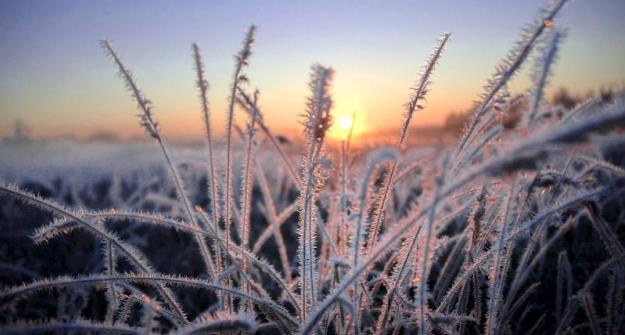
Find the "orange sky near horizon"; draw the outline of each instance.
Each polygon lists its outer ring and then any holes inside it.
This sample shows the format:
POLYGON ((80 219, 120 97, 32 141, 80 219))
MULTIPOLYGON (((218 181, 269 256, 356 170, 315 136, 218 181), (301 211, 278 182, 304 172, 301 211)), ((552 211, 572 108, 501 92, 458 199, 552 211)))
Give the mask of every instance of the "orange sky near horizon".
MULTIPOLYGON (((346 135, 340 129, 341 119, 351 119, 352 115, 356 114, 353 137, 399 128, 404 116, 404 103, 411 93, 408 87, 404 87, 402 92, 398 86, 386 92, 372 92, 369 96, 364 96, 341 86, 341 80, 337 79, 334 86, 333 128, 330 133, 330 139, 340 139, 346 135)), ((126 91, 122 91, 120 99, 116 104, 120 107, 115 111, 98 111, 98 107, 90 112, 82 113, 71 119, 58 119, 51 115, 44 116, 39 122, 46 124, 44 128, 34 127, 26 121, 36 138, 67 137, 85 138, 98 133, 109 133, 125 139, 144 137, 143 129, 139 126, 137 116, 138 112, 126 91), (98 116, 109 114, 104 120, 98 116), (83 127, 89 123, 92 127, 83 127)), ((204 138, 205 134, 196 94, 192 91, 187 102, 175 97, 150 98, 154 103, 154 110, 163 132, 166 138, 187 140, 204 138)), ((302 127, 300 123, 305 104, 305 98, 310 94, 306 88, 299 89, 283 87, 279 92, 262 92, 260 104, 267 124, 275 133, 299 137, 302 127)), ((453 99, 449 99, 444 93, 437 94, 434 84, 424 110, 417 112, 413 122, 414 127, 442 125, 448 112, 465 110, 471 104, 476 92, 465 91, 449 92, 453 99)), ((214 99, 210 101, 212 128, 216 136, 224 136, 225 116, 227 108, 226 95, 219 100, 214 99)), ((247 120, 244 111, 237 109, 236 114, 237 123, 243 126, 247 120)), ((393 83, 386 83, 388 88, 393 83)))

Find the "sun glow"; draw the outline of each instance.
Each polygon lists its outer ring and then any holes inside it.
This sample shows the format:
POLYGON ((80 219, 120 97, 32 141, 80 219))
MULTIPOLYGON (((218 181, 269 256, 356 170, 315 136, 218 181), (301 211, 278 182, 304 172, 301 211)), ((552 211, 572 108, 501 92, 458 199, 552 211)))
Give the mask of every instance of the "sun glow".
POLYGON ((366 109, 361 99, 353 96, 337 98, 335 107, 332 112, 333 116, 333 124, 328 134, 331 139, 338 141, 342 141, 347 139, 351 131, 352 140, 357 140, 359 136, 367 131, 366 116, 366 109))
POLYGON ((344 140, 348 138, 351 131, 353 137, 357 128, 354 124, 354 114, 351 115, 347 114, 339 114, 334 117, 334 122, 330 131, 329 135, 336 140, 344 140))
POLYGON ((352 128, 353 118, 347 115, 343 115, 338 119, 337 126, 341 132, 348 132, 352 128))

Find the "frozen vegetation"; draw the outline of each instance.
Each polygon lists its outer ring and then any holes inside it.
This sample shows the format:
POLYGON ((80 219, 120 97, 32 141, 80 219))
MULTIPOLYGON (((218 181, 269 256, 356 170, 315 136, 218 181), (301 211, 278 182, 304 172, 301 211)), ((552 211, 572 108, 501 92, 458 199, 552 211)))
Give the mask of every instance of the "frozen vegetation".
POLYGON ((462 134, 454 144, 434 147, 408 147, 409 128, 424 107, 435 69, 444 65, 444 46, 454 42, 449 33, 440 36, 409 94, 404 119, 397 122, 400 130, 393 145, 364 149, 346 139, 336 148, 327 146, 326 134, 332 123, 332 68, 312 65, 309 94, 302 118, 304 144, 291 145, 278 138, 264 120, 259 91, 251 89, 253 80, 245 75, 252 58, 255 27, 250 27, 238 52, 229 93, 225 137, 216 143, 207 93, 209 87, 198 45, 192 47, 198 93, 198 121, 206 127, 205 149, 170 148, 162 134, 152 104, 110 42, 101 43, 138 108, 139 121, 152 145, 1 144, 0 185, 0 333, 111 333, 402 334, 625 334, 625 154, 625 95, 622 91, 587 100, 570 109, 547 103, 544 93, 563 35, 553 24, 566 1, 562 0, 539 12, 489 79, 462 134), (522 66, 534 66, 533 86, 524 94, 509 94, 507 84, 522 66), (235 112, 248 118, 245 125, 236 125, 235 112))

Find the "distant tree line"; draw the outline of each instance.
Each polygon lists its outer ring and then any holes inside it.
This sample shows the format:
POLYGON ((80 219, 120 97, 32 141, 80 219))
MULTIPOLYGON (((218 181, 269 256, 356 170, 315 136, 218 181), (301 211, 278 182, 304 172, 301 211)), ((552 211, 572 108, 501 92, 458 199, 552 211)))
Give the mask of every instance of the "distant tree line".
MULTIPOLYGON (((566 112, 572 109, 579 103, 591 97, 596 96, 595 92, 589 91, 581 95, 572 94, 566 87, 562 87, 554 92, 548 103, 552 106, 558 106, 562 107, 562 111, 566 112)), ((501 121, 505 129, 513 129, 520 117, 521 112, 528 102, 527 95, 520 95, 509 100, 509 105, 502 115, 501 121)), ((454 112, 448 114, 444 124, 444 129, 447 134, 454 136, 460 136, 472 113, 471 109, 466 111, 454 112)), ((609 88, 601 88, 598 93, 599 97, 606 102, 610 101, 614 93, 615 89, 609 88)))

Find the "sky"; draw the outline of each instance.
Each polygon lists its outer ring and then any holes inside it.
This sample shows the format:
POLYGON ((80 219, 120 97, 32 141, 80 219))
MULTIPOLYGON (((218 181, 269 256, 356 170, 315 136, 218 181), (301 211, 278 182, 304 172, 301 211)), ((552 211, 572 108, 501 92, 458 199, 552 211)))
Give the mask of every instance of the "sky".
MULTIPOLYGON (((71 1, 0 0, 0 136, 10 134, 16 119, 24 120, 36 138, 70 135, 84 137, 95 132, 109 132, 122 137, 143 136, 136 119, 137 109, 98 43, 100 39, 110 39, 148 98, 152 101, 165 136, 175 138, 199 138, 203 132, 190 45, 196 41, 202 50, 210 87, 209 96, 214 127, 219 133, 223 128, 227 97, 233 70, 233 58, 250 23, 258 26, 257 40, 247 73, 251 87, 260 89, 260 104, 268 124, 278 132, 297 133, 308 92, 307 83, 311 65, 317 63, 333 67, 336 72, 333 88, 335 103, 334 115, 340 119, 357 112, 356 133, 399 127, 405 102, 424 62, 442 33, 451 32, 451 39, 432 79, 433 83, 423 110, 414 119, 413 126, 441 125, 449 112, 466 110, 476 98, 497 64, 513 46, 523 26, 531 22, 537 11, 547 0, 478 0, 346 1, 71 1)), ((625 0, 576 0, 569 4, 554 25, 566 32, 549 90, 565 86, 576 94, 608 86, 625 86, 625 0)), ((529 63, 511 84, 512 92, 522 93, 530 86, 529 63)))

